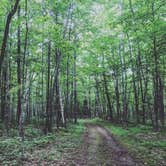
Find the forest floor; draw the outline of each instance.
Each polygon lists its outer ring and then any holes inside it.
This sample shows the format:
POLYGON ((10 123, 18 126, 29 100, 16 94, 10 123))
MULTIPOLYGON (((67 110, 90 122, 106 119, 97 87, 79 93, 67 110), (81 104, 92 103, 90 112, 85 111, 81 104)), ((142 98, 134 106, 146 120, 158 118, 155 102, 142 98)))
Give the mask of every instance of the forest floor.
MULTIPOLYGON (((73 149, 73 148, 66 149, 66 148, 62 149, 64 150, 63 158, 62 156, 61 160, 57 160, 53 159, 54 154, 56 153, 51 154, 53 160, 51 161, 46 160, 42 160, 38 158, 30 158, 23 164, 30 165, 43 165, 70 166, 134 166, 141 165, 139 162, 139 164, 134 161, 130 155, 128 151, 128 150, 121 146, 118 142, 109 131, 100 125, 98 124, 89 123, 85 123, 86 129, 83 135, 83 138, 79 138, 83 140, 81 146, 78 147, 73 149)), ((33 156, 39 156, 43 153, 49 154, 51 150, 51 152, 55 151, 57 148, 57 141, 56 143, 50 144, 43 149, 36 149, 38 150, 33 153, 33 156)), ((61 144, 59 141, 59 145, 61 144)))
POLYGON ((31 126, 27 126, 26 131, 26 139, 22 144, 19 140, 15 135, 14 131, 9 132, 14 135, 10 137, 0 137, 0 165, 5 166, 23 165, 28 166, 138 166, 162 166, 166 165, 166 132, 153 132, 149 126, 131 126, 125 127, 96 119, 92 120, 80 120, 77 125, 69 125, 68 129, 60 129, 53 133, 46 136, 42 134, 40 129, 36 129, 31 126))

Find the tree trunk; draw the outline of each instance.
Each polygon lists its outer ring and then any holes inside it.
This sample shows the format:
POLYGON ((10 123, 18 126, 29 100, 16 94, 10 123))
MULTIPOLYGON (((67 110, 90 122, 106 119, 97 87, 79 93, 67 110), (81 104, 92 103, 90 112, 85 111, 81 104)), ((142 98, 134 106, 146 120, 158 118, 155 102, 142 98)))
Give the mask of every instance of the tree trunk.
POLYGON ((73 84, 74 88, 73 86, 74 90, 74 122, 76 125, 77 121, 77 82, 76 78, 77 80, 76 75, 76 52, 74 49, 74 63, 73 74, 74 78, 73 76, 74 80, 72 81, 74 81, 73 84))
POLYGON ((47 67, 47 93, 46 102, 47 100, 46 109, 46 133, 49 132, 53 131, 52 130, 52 125, 51 121, 50 117, 51 119, 50 104, 50 63, 51 49, 51 43, 49 40, 48 47, 48 52, 47 67))
MULTIPOLYGON (((21 42, 20 29, 20 25, 18 25, 17 38, 18 42, 17 40, 17 55, 18 53, 17 58, 17 80, 18 86, 17 99, 18 97, 17 104, 17 122, 19 126, 21 111, 22 111, 21 108, 21 93, 22 89, 21 91, 22 87, 21 74, 21 42)), ((18 8, 18 20, 20 16, 20 5, 18 8)))
POLYGON ((0 73, 1 71, 3 62, 5 55, 6 46, 9 32, 10 26, 10 25, 12 18, 16 12, 18 7, 19 3, 20 0, 16 0, 16 1, 13 8, 12 9, 9 13, 7 17, 6 23, 4 31, 2 43, 0 53, 0 73))
POLYGON ((108 107, 109 111, 109 116, 110 120, 113 120, 113 112, 111 103, 109 93, 107 82, 105 73, 103 73, 104 84, 106 96, 107 98, 108 107))

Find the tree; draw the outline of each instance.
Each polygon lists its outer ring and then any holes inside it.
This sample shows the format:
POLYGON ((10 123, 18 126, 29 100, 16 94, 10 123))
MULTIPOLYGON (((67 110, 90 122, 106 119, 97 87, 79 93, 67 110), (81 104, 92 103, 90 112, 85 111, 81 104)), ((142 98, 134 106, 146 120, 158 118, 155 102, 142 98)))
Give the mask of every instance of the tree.
POLYGON ((6 25, 5 25, 3 38, 1 46, 0 57, 0 73, 1 71, 3 62, 5 55, 6 46, 9 32, 10 26, 10 25, 12 18, 16 12, 18 7, 19 3, 20 0, 16 0, 14 5, 11 10, 7 16, 6 25))

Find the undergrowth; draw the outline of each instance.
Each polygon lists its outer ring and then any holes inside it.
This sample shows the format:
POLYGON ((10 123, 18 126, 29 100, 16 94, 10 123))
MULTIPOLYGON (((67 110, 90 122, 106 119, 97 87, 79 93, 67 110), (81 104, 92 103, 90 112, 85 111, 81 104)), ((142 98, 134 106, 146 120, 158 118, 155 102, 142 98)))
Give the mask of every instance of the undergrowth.
MULTIPOLYGON (((34 160, 38 161, 38 163, 43 160, 58 160, 63 157, 64 157, 64 155, 68 156, 71 150, 77 147, 81 144, 82 139, 80 139, 82 135, 84 130, 84 126, 81 122, 76 125, 70 124, 68 128, 66 129, 60 129, 56 132, 45 135, 44 136, 41 130, 35 128, 31 125, 27 126, 25 130, 25 141, 23 142, 20 141, 20 138, 15 135, 11 137, 0 137, 0 165, 6 166, 10 165, 14 166, 15 165, 26 165, 26 162, 30 162, 30 160, 34 160)), ((13 131, 13 133, 18 133, 15 131, 13 131)))

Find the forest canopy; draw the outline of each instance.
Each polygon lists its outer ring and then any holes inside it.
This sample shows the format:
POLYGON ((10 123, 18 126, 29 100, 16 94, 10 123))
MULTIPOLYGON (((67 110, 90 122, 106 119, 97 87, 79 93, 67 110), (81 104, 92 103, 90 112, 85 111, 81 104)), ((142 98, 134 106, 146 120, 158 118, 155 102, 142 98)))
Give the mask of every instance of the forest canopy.
POLYGON ((0 11, 0 44, 1 48, 0 57, 0 103, 1 121, 4 125, 4 128, 8 133, 11 126, 15 125, 19 127, 19 133, 23 137, 23 127, 25 123, 31 123, 34 121, 44 127, 45 133, 51 132, 53 125, 67 127, 67 121, 73 120, 76 124, 77 118, 86 117, 97 117, 126 124, 131 123, 151 124, 156 131, 164 127, 165 89, 165 47, 165 31, 166 27, 165 18, 165 1, 161 0, 94 0, 96 1, 87 0, 83 1, 79 0, 15 0, 11 1, 5 0, 1 0, 0 11))

